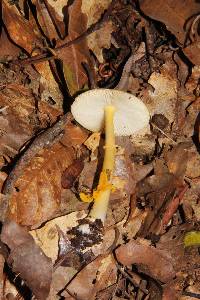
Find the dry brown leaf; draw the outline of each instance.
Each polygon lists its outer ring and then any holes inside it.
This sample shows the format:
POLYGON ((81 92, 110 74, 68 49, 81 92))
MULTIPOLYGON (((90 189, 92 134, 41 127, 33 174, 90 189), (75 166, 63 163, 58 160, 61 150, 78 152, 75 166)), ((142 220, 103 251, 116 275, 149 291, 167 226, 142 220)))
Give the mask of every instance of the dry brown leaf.
POLYGON ((47 122, 49 122, 49 116, 53 116, 52 117, 52 121, 55 121, 55 117, 59 115, 59 111, 55 109, 51 109, 47 104, 42 105, 49 111, 49 115, 46 112, 40 115, 40 113, 36 111, 35 106, 36 98, 32 94, 31 89, 30 89, 22 84, 17 82, 15 83, 7 83, 7 87, 3 89, 0 93, 1 110, 0 123, 1 131, 0 138, 0 155, 6 155, 4 156, 14 157, 18 152, 22 145, 31 138, 34 134, 40 127, 46 126, 47 122))
POLYGON ((75 153, 71 148, 67 149, 60 144, 56 144, 49 149, 44 149, 38 153, 36 157, 30 162, 23 174, 15 183, 15 190, 11 195, 9 202, 9 209, 8 218, 14 219, 17 223, 29 226, 38 226, 43 222, 53 217, 58 212, 61 198, 61 175, 65 168, 72 163, 75 153))
POLYGON ((7 60, 13 59, 13 58, 18 56, 21 50, 20 48, 12 43, 11 42, 8 38, 8 36, 4 28, 2 26, 1 30, 0 39, 0 44, 4 46, 2 47, 0 47, 0 55, 2 61, 4 59, 7 60))
POLYGON ((78 159, 76 160, 74 160, 71 165, 67 168, 65 170, 62 175, 61 182, 62 187, 66 189, 70 189, 73 185, 76 180, 82 171, 84 166, 84 164, 82 160, 78 159))
POLYGON ((140 271, 158 280, 163 282, 167 282, 171 280, 175 275, 175 271, 174 271, 171 258, 166 251, 157 250, 156 248, 144 244, 139 241, 132 240, 126 244, 119 247, 116 251, 116 256, 119 262, 123 264, 123 265, 127 265, 136 264, 140 271))
POLYGON ((67 215, 55 218, 54 219, 49 221, 42 227, 35 230, 30 231, 30 233, 33 237, 36 243, 39 245, 46 255, 52 259, 52 260, 54 264, 58 256, 59 236, 58 232, 57 227, 58 226, 62 232, 65 232, 73 227, 77 226, 78 224, 78 220, 82 219, 82 218, 86 217, 86 213, 84 211, 81 211, 77 212, 73 212, 67 215))
MULTIPOLYGON (((35 22, 29 21, 22 16, 17 9, 15 5, 11 5, 8 1, 3 1, 3 21, 10 37, 12 41, 26 51, 27 53, 32 54, 32 51, 37 47, 43 49, 43 39, 39 32, 35 22)), ((51 70, 48 62, 42 62, 35 65, 35 67, 41 75, 41 84, 45 87, 41 95, 41 99, 48 101, 52 97, 59 108, 62 106, 62 101, 63 97, 60 91, 58 84, 55 80, 51 70)))
POLYGON ((152 73, 148 81, 149 84, 153 86, 154 90, 153 91, 149 91, 149 101, 148 99, 144 99, 145 102, 151 114, 151 115, 158 114, 163 114, 168 120, 171 124, 173 122, 176 114, 177 89, 177 80, 172 72, 173 69, 176 68, 175 63, 174 65, 170 63, 167 63, 161 67, 160 73, 155 73, 157 72, 152 73))
POLYGON ((185 42, 186 35, 189 28, 189 21, 191 21, 191 18, 199 12, 200 6, 198 2, 194 0, 180 1, 166 0, 168 1, 158 0, 149 1, 147 0, 140 0, 140 7, 143 12, 148 16, 165 24, 168 30, 171 31, 182 44, 185 42))
POLYGON ((55 2, 46 0, 43 2, 36 0, 32 2, 36 5, 37 13, 37 19, 40 25, 45 36, 51 41, 54 39, 56 40, 65 36, 65 27, 64 14, 65 8, 67 4, 67 1, 59 1, 55 6, 55 2))
POLYGON ((181 143, 177 145, 172 149, 173 150, 167 152, 165 160, 168 167, 170 173, 174 174, 179 180, 183 180, 183 178, 185 175, 188 163, 188 152, 189 148, 193 145, 190 143, 181 143))
POLYGON ((184 53, 194 65, 199 66, 200 66, 199 50, 200 44, 199 40, 195 42, 183 49, 184 53))
MULTIPOLYGON (((109 49, 111 44, 111 34, 114 30, 114 27, 111 21, 107 21, 103 26, 102 28, 96 31, 87 37, 87 40, 88 46, 94 53, 100 62, 102 63, 104 59, 103 58, 102 52, 103 48, 105 48, 109 49)), ((82 3, 81 9, 83 14, 86 14, 87 18, 87 27, 88 27, 97 22, 100 18, 103 13, 108 7, 111 2, 111 0, 83 0, 82 3)))
MULTIPOLYGON (((89 63, 89 51, 86 40, 82 40, 80 43, 74 44, 69 47, 61 49, 57 54, 58 58, 62 60, 64 73, 67 85, 71 95, 73 95, 77 92, 86 87, 87 83, 87 76, 83 68, 82 63, 89 63)), ((81 6, 82 0, 77 0, 70 5, 68 10, 69 14, 69 22, 68 35, 64 42, 75 39, 77 37, 81 34, 87 29, 86 24, 86 17, 81 11, 81 6)), ((58 46, 62 43, 59 41, 57 45, 58 46)))
POLYGON ((191 180, 190 183, 190 189, 187 190, 182 200, 183 205, 185 213, 186 219, 189 219, 191 223, 191 219, 196 219, 197 223, 198 222, 200 221, 200 209, 199 200, 200 186, 200 182, 198 178, 197 179, 191 180))
POLYGON ((11 39, 19 46, 24 49, 29 53, 31 53, 33 49, 36 45, 42 47, 42 40, 39 33, 37 29, 37 27, 33 28, 29 21, 21 16, 15 5, 10 4, 8 1, 3 1, 3 6, 2 4, 3 10, 3 21, 5 25, 11 39))
POLYGON ((92 161, 96 159, 97 159, 97 154, 98 156, 97 149, 99 146, 101 134, 100 132, 95 132, 94 134, 93 132, 85 142, 84 144, 91 152, 90 156, 90 160, 92 161))
MULTIPOLYGON (((80 129, 72 131, 68 128, 67 130, 68 125, 67 124, 64 140, 69 143, 66 146, 62 143, 55 144, 50 148, 41 150, 29 163, 21 176, 16 181, 14 184, 15 188, 9 199, 9 207, 8 218, 14 219, 20 224, 34 227, 39 226, 42 222, 46 221, 54 216, 59 212, 61 200, 61 176, 64 170, 71 164, 75 157, 75 150, 69 142, 73 143, 73 131, 75 134, 76 147, 81 144, 88 137, 82 133, 80 129), (83 134, 78 139, 77 135, 79 131, 83 134), (80 144, 76 143, 79 141, 80 144)), ((78 127, 71 124, 69 127, 78 127)))
POLYGON ((53 266, 51 261, 35 243, 31 235, 22 227, 21 227, 13 221, 8 221, 4 223, 1 235, 1 240, 10 248, 11 252, 8 259, 8 262, 11 266, 13 271, 17 274, 19 273, 21 278, 23 279, 32 290, 38 300, 42 300, 46 299, 49 293, 52 278, 52 274, 53 266))
POLYGON ((117 268, 113 259, 112 255, 107 255, 102 257, 99 257, 89 264, 82 270, 78 274, 73 280, 67 287, 65 292, 62 294, 66 297, 70 295, 66 292, 69 291, 71 295, 75 295, 81 300, 95 299, 96 294, 100 291, 113 284, 116 282, 117 268))

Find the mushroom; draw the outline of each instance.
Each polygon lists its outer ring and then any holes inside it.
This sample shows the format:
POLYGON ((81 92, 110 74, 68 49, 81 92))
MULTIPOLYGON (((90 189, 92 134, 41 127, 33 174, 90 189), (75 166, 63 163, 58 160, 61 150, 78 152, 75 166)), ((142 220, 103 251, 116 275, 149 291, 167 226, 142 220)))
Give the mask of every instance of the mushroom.
MULTIPOLYGON (((134 96, 128 93, 116 90, 102 89, 95 89, 83 93, 77 97, 72 105, 71 110, 73 116, 78 123, 89 130, 95 132, 105 130, 105 150, 103 166, 97 188, 93 193, 92 198, 94 202, 93 206, 89 213, 88 217, 94 220, 100 219, 103 225, 105 220, 110 196, 111 190, 113 189, 112 182, 112 176, 114 167, 116 147, 115 142, 115 136, 125 136, 132 135, 142 130, 148 125, 150 116, 147 108, 141 100, 134 96)), ((86 201, 91 199, 87 195, 81 194, 80 197, 86 201)))

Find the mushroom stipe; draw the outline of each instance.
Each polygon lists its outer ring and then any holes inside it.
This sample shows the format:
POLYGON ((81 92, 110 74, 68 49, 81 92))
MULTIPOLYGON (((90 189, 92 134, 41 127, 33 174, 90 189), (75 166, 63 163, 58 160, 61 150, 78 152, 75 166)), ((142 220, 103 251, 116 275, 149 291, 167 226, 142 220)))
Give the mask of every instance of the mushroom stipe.
POLYGON ((85 128, 94 131, 105 130, 105 143, 104 150, 105 150, 103 166, 98 185, 96 190, 94 190, 92 196, 81 193, 80 197, 83 201, 88 202, 94 201, 93 207, 89 213, 88 217, 95 220, 100 219, 103 223, 105 222, 108 205, 111 191, 116 188, 112 184, 112 177, 115 161, 116 146, 115 143, 115 135, 131 135, 148 125, 149 121, 149 114, 148 110, 141 100, 131 94, 116 90, 102 89, 97 89, 88 91, 78 96, 75 100, 72 106, 72 113, 75 119, 85 128))

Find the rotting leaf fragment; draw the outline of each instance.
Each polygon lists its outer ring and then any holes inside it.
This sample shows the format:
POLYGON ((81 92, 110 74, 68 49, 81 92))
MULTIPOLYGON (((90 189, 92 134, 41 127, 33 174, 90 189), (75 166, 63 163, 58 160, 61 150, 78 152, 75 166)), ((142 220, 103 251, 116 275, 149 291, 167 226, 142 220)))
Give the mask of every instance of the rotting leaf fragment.
POLYGON ((38 300, 42 300, 46 299, 49 293, 52 276, 52 272, 53 268, 52 264, 51 259, 47 257, 35 242, 31 235, 22 227, 13 221, 6 221, 3 226, 1 236, 1 240, 8 246, 10 250, 10 254, 7 260, 8 264, 12 267, 13 272, 17 274, 19 273, 21 278, 26 282, 27 286, 31 288, 38 300))

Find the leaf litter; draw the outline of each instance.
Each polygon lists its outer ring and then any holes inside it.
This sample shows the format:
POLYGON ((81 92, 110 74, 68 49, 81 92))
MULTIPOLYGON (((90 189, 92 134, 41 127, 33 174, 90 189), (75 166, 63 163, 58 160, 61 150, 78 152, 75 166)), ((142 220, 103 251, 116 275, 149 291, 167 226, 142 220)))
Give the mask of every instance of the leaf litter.
POLYGON ((199 202, 200 188, 199 127, 200 96, 199 77, 199 17, 200 5, 198 1, 189 0, 187 4, 180 1, 146 0, 89 1, 83 0, 65 1, 2 1, 2 15, 0 57, 0 151, 1 180, 0 209, 1 214, 0 291, 1 299, 110 299, 153 299, 172 300, 200 299, 199 226, 200 215, 199 202), (116 139, 117 148, 111 196, 105 224, 88 222, 87 216, 92 204, 81 202, 80 192, 90 196, 97 187, 104 156, 104 135, 89 132, 76 123, 69 110, 75 96, 93 87, 124 90, 140 98, 148 108, 151 118, 145 133, 116 139))

